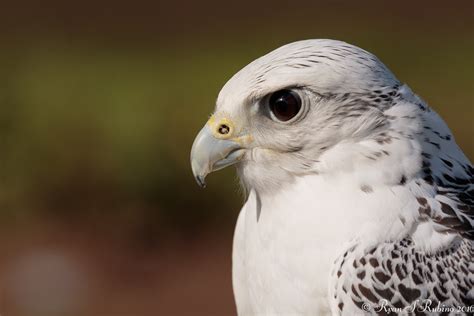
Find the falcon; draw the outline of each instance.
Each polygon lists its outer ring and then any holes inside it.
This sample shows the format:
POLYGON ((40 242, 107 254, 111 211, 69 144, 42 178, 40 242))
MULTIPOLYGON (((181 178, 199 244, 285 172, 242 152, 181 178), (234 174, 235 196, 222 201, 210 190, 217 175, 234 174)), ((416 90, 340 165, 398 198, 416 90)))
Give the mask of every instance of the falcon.
POLYGON ((358 47, 336 40, 304 40, 283 46, 254 61, 235 74, 220 91, 213 114, 196 137, 191 152, 191 166, 198 184, 205 187, 205 176, 212 172, 231 165, 235 166, 247 198, 237 220, 233 245, 233 288, 238 315, 291 315, 450 314, 469 314, 474 311, 474 192, 472 164, 457 145, 450 130, 438 114, 404 84, 374 55, 358 47))

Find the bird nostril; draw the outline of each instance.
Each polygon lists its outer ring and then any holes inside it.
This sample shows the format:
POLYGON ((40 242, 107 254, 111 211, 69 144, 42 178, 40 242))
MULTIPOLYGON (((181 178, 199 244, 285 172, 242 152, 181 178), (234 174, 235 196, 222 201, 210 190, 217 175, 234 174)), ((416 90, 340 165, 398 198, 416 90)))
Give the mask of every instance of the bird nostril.
POLYGON ((230 130, 230 127, 226 124, 221 124, 218 128, 218 130, 219 134, 224 135, 225 135, 229 134, 230 130))

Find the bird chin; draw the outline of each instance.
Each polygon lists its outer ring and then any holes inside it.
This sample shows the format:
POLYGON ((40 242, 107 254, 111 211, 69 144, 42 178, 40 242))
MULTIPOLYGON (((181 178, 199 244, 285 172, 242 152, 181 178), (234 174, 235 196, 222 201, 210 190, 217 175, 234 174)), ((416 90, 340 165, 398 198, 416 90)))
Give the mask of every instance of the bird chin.
POLYGON ((249 159, 244 158, 240 163, 236 165, 237 169, 237 173, 245 193, 254 190, 259 194, 265 194, 269 192, 276 192, 287 184, 291 183, 295 180, 293 176, 278 164, 249 159))

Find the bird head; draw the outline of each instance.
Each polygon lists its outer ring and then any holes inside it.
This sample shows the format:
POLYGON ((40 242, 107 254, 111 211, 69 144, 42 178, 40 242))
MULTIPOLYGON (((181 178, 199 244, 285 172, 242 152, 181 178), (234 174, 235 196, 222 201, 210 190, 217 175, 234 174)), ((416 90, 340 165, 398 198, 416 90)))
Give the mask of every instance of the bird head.
POLYGON ((343 42, 331 40, 305 40, 285 45, 252 62, 233 76, 220 91, 214 113, 196 137, 191 152, 191 163, 193 172, 199 184, 204 187, 206 174, 235 164, 244 187, 265 190, 277 187, 301 175, 321 172, 325 168, 321 164, 321 156, 331 148, 343 142, 359 141, 377 133, 384 128, 386 121, 383 112, 400 84, 391 72, 373 55, 357 47, 343 42))

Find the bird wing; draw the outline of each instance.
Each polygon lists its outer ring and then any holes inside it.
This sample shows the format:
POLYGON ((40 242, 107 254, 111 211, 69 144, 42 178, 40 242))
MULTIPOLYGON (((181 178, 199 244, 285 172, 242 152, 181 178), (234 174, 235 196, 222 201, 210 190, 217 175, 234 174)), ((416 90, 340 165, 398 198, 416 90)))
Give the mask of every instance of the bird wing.
POLYGON ((363 249, 360 245, 355 245, 346 251, 335 264, 336 269, 333 278, 335 279, 332 298, 333 312, 352 315, 364 312, 381 312, 384 305, 390 307, 392 313, 405 309, 421 307, 425 304, 435 307, 439 304, 452 307, 473 305, 474 267, 473 261, 474 251, 473 242, 462 238, 453 239, 449 248, 444 249, 432 254, 419 250, 414 242, 409 237, 399 241, 380 244, 368 250, 363 249))
MULTIPOLYGON (((398 240, 383 242, 369 248, 355 240, 335 262, 330 287, 333 314, 352 314, 422 311, 429 313, 437 306, 449 308, 459 308, 468 307, 474 304, 474 198, 473 169, 472 165, 456 144, 449 129, 437 114, 429 109, 421 100, 415 99, 422 112, 421 119, 423 130, 419 135, 422 152, 422 168, 417 176, 406 183, 416 200, 414 213, 418 215, 414 231, 398 240)), ((460 310, 462 315, 470 312, 460 310)))
POLYGON ((422 147, 422 175, 418 185, 427 187, 432 194, 426 197, 416 197, 420 205, 419 211, 423 220, 430 220, 434 223, 436 231, 457 233, 470 240, 474 240, 474 167, 455 142, 449 129, 436 113, 427 109, 422 118, 424 132, 422 147))

